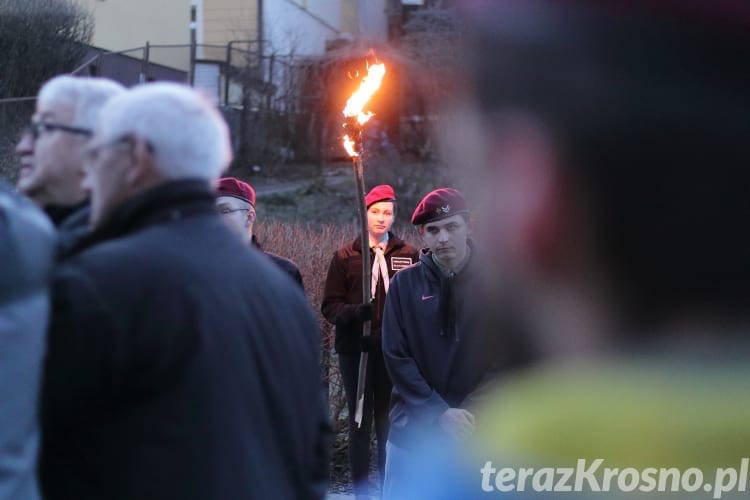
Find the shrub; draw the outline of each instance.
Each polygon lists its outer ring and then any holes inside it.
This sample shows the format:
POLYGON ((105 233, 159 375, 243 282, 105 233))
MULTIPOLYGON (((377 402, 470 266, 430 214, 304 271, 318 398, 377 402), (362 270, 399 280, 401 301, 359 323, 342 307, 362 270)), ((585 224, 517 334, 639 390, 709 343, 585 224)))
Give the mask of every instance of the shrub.
POLYGON ((293 260, 298 266, 301 272, 308 300, 318 319, 321 341, 323 378, 328 385, 332 419, 334 424, 334 430, 338 432, 345 428, 345 416, 341 414, 346 405, 342 387, 338 375, 337 363, 333 363, 333 326, 322 317, 320 310, 328 266, 333 253, 356 233, 354 227, 350 225, 339 226, 325 225, 315 228, 300 224, 288 224, 273 219, 258 222, 254 229, 255 234, 264 249, 293 260))
MULTIPOLYGON (((358 235, 358 230, 353 224, 313 226, 309 224, 287 223, 272 219, 267 219, 258 222, 254 228, 255 234, 264 249, 293 260, 298 266, 301 272, 308 300, 317 316, 321 338, 322 366, 323 378, 328 387, 330 416, 336 436, 331 459, 331 473, 333 482, 341 482, 349 468, 346 453, 348 442, 346 430, 347 426, 346 400, 344 394, 334 350, 334 327, 322 317, 320 310, 329 263, 335 251, 358 235)), ((411 231, 407 234, 397 231, 400 236, 413 244, 415 232, 411 231)))

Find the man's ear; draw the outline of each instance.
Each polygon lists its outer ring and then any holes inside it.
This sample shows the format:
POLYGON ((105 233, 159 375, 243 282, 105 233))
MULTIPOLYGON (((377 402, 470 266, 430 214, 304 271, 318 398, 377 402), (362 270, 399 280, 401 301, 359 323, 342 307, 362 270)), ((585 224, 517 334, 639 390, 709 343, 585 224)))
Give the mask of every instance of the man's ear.
POLYGON ((132 144, 130 152, 131 158, 131 167, 127 172, 125 178, 126 182, 138 186, 150 185, 153 179, 159 176, 154 164, 153 149, 149 142, 142 137, 135 135, 132 140, 132 144))
POLYGON ((510 254, 515 262, 535 272, 547 273, 557 266, 563 252, 566 218, 569 214, 566 208, 564 182, 556 163, 559 159, 548 134, 538 125, 526 117, 512 117, 488 132, 494 134, 494 140, 490 142, 488 153, 490 171, 488 175, 492 192, 488 200, 490 208, 490 223, 498 234, 492 236, 500 239, 496 243, 503 246, 510 254))
POLYGON ((252 209, 247 212, 247 214, 245 226, 247 227, 251 227, 254 223, 256 220, 257 215, 254 209, 252 209))

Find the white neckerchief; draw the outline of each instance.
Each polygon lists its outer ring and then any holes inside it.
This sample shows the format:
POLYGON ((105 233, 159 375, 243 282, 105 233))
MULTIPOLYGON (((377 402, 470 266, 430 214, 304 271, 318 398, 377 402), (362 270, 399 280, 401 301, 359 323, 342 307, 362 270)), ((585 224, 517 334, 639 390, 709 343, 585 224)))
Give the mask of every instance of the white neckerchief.
POLYGON ((385 292, 387 293, 389 286, 389 282, 390 280, 386 260, 384 255, 384 251, 387 245, 388 237, 386 234, 386 238, 380 242, 373 245, 372 246, 375 256, 371 276, 372 274, 371 283, 371 296, 374 297, 376 293, 378 280, 380 276, 382 276, 385 292))

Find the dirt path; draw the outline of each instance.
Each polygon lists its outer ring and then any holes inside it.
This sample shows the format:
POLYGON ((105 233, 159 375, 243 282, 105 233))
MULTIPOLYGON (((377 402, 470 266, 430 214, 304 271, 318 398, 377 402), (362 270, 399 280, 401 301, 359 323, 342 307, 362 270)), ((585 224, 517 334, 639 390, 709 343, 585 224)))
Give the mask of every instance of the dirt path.
POLYGON ((261 197, 276 194, 283 194, 295 191, 311 183, 311 180, 297 180, 295 181, 289 181, 285 182, 275 181, 266 185, 255 185, 256 196, 261 197))
POLYGON ((285 180, 277 178, 264 178, 252 179, 251 181, 258 197, 267 196, 277 194, 284 194, 296 191, 318 181, 319 179, 323 179, 323 186, 327 188, 344 188, 346 184, 353 184, 352 174, 347 170, 338 168, 325 170, 323 174, 308 178, 285 180))

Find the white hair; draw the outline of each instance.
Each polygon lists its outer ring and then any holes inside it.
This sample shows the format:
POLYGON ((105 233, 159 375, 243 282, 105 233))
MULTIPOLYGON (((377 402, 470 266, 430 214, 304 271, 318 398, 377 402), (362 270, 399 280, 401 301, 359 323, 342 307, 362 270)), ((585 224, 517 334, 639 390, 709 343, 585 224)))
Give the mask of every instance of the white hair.
POLYGON ((140 85, 113 99, 105 105, 100 116, 98 131, 105 140, 114 140, 131 135, 137 135, 147 140, 153 148, 156 169, 167 179, 198 178, 216 180, 230 163, 232 156, 228 127, 218 110, 200 93, 187 86, 174 83, 159 82, 140 85))
POLYGON ((112 80, 104 78, 78 77, 67 75, 61 75, 51 79, 42 86, 38 96, 39 104, 60 104, 71 107, 73 111, 73 120, 72 125, 93 130, 97 123, 100 110, 109 99, 126 91, 124 86, 112 80))

